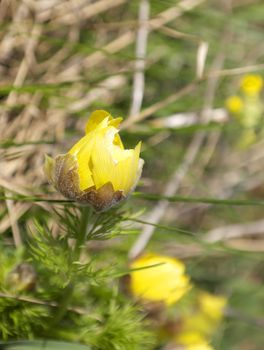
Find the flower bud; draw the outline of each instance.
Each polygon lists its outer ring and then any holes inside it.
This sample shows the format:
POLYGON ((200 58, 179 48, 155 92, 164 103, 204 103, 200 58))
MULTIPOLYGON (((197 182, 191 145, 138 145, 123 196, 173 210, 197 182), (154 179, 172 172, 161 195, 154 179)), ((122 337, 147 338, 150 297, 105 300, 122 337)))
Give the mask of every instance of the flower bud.
POLYGON ((245 76, 241 79, 240 86, 241 89, 246 95, 251 96, 255 96, 259 94, 263 86, 263 80, 261 76, 259 75, 250 74, 245 76))
POLYGON ((131 268, 136 270, 131 272, 131 288, 133 295, 147 301, 163 302, 167 305, 170 305, 178 301, 190 288, 189 278, 185 273, 185 265, 179 260, 165 256, 161 256, 154 254, 146 254, 137 259, 131 264, 131 268))
POLYGON ((82 204, 89 204, 97 211, 102 211, 108 209, 127 197, 134 189, 140 177, 144 161, 139 157, 141 145, 141 142, 133 149, 125 149, 118 133, 118 128, 122 118, 114 118, 107 112, 102 110, 98 110, 92 113, 86 125, 85 136, 78 141, 66 154, 59 155, 54 159, 46 156, 44 170, 49 180, 59 192, 60 192, 66 197, 74 200, 82 204))
POLYGON ((228 110, 229 111, 234 114, 238 114, 242 111, 243 107, 243 103, 242 99, 238 96, 234 95, 235 96, 230 96, 226 101, 226 106, 228 110))

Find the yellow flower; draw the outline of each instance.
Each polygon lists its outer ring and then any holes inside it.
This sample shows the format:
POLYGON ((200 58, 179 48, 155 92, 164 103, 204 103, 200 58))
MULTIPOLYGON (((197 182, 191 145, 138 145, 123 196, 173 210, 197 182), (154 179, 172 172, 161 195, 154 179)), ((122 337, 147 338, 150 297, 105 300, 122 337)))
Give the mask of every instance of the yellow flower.
POLYGON ((263 80, 261 76, 260 75, 256 75, 250 74, 251 75, 247 75, 242 78, 240 84, 241 89, 246 95, 253 96, 257 95, 261 90, 263 86, 263 80))
POLYGON ((183 319, 183 323, 182 327, 185 332, 195 331, 206 336, 209 336, 213 334, 217 328, 219 324, 219 320, 213 320, 209 317, 200 311, 199 312, 191 314, 184 318, 183 319))
POLYGON ((189 331, 187 332, 183 332, 179 334, 176 338, 177 345, 178 344, 183 345, 185 350, 213 350, 213 349, 208 343, 208 342, 204 336, 198 332, 194 331, 189 331))
POLYGON ((198 299, 199 306, 202 313, 207 316, 212 320, 216 320, 214 321, 220 320, 223 316, 224 310, 227 304, 227 299, 223 296, 219 296, 215 295, 205 292, 200 292, 198 299))
POLYGON ((135 187, 141 174, 144 161, 139 156, 140 154, 141 142, 133 149, 125 149, 118 133, 118 128, 122 118, 113 118, 108 112, 101 110, 97 110, 92 113, 86 125, 85 136, 78 141, 66 154, 59 155, 54 159, 47 156, 44 169, 49 180, 55 187, 60 192, 66 197, 77 201, 83 204, 90 204, 98 211, 104 210, 126 198, 135 187))
POLYGON ((135 260, 131 265, 131 269, 140 269, 131 272, 131 288, 133 295, 147 301, 152 301, 163 302, 169 305, 178 301, 190 288, 189 277, 185 275, 185 265, 179 260, 165 256, 161 256, 154 254, 145 254, 145 255, 135 260))
POLYGON ((243 108, 243 102, 239 96, 233 95, 235 96, 230 96, 226 101, 226 106, 229 111, 234 114, 237 114, 241 112, 243 108))

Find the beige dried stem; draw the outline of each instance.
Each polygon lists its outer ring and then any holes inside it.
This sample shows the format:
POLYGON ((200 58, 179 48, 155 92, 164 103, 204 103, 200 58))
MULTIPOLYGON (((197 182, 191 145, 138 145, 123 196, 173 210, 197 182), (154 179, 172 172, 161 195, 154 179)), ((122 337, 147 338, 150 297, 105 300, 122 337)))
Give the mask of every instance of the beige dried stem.
POLYGON ((129 114, 132 115, 138 114, 140 112, 144 96, 145 78, 144 72, 145 68, 146 55, 147 49, 148 28, 148 24, 150 9, 150 5, 148 0, 141 0, 139 7, 138 17, 139 25, 136 42, 136 53, 135 70, 133 79, 132 100, 129 114))

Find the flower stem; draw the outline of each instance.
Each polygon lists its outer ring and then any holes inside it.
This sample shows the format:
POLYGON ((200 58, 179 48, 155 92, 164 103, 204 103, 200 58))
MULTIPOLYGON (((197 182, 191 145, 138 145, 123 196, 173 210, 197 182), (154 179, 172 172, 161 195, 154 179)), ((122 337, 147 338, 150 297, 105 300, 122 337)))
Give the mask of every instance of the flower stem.
POLYGON ((75 259, 78 260, 80 259, 81 249, 86 239, 87 233, 87 227, 92 214, 92 210, 88 207, 86 206, 80 208, 81 212, 81 214, 79 232, 76 232, 76 236, 77 236, 75 245, 74 256, 75 259))
MULTIPOLYGON (((87 227, 92 214, 92 210, 88 207, 81 207, 80 210, 81 211, 80 224, 78 228, 77 227, 78 232, 76 232, 76 241, 74 250, 73 255, 73 262, 77 261, 79 262, 81 254, 83 244, 85 243, 87 232, 87 227)), ((75 278, 76 274, 73 273, 70 281, 63 291, 62 300, 58 309, 55 317, 53 320, 53 325, 59 323, 63 318, 67 312, 69 305, 71 301, 74 290, 75 282, 75 278)))

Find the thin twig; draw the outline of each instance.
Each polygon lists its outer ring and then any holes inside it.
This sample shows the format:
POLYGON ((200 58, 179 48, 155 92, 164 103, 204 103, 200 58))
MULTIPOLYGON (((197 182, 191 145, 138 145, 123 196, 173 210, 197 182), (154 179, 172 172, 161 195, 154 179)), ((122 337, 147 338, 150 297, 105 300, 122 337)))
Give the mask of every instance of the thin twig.
POLYGON ((158 102, 145 109, 141 112, 135 115, 132 115, 123 122, 121 126, 122 129, 125 129, 129 127, 135 123, 140 121, 150 116, 154 113, 170 104, 170 103, 174 102, 180 98, 190 93, 197 87, 198 83, 198 82, 194 81, 187 85, 177 92, 170 95, 161 101, 158 102))
POLYGON ((139 113, 141 109, 144 94, 145 80, 145 75, 144 75, 147 46, 148 31, 147 22, 149 19, 150 5, 148 0, 141 0, 139 7, 138 19, 139 23, 139 27, 137 35, 136 46, 136 54, 135 71, 133 79, 132 101, 129 115, 135 115, 139 113))
MULTIPOLYGON (((200 123, 199 112, 186 112, 184 113, 176 113, 167 117, 157 118, 150 122, 151 126, 159 128, 173 129, 176 128, 186 127, 199 124, 200 123)), ((216 109, 212 109, 208 110, 208 121, 217 123, 221 124, 226 122, 229 120, 227 111, 221 107, 216 109)))
POLYGON ((212 71, 208 74, 208 77, 220 77, 236 75, 240 75, 253 72, 255 71, 259 71, 263 69, 264 69, 264 63, 260 64, 241 67, 240 67, 229 69, 218 70, 212 71))
MULTIPOLYGON (((32 304, 40 305, 56 308, 60 307, 58 306, 60 305, 56 302, 52 301, 45 301, 38 299, 25 296, 9 294, 7 293, 0 292, 0 298, 13 299, 19 301, 26 302, 32 304)), ((74 312, 81 315, 90 314, 90 311, 79 307, 67 307, 67 310, 70 311, 74 312)))
MULTIPOLYGON (((17 216, 16 218, 13 211, 14 207, 13 202, 12 200, 6 200, 6 203, 8 211, 10 223, 12 230, 13 237, 15 245, 17 248, 21 246, 22 242, 21 236, 19 228, 17 221, 17 216)), ((5 191, 5 195, 8 196, 10 192, 6 191, 5 191)))
POLYGON ((206 234, 204 239, 208 242, 214 242, 223 241, 231 239, 245 236, 260 235, 264 234, 264 219, 255 221, 239 224, 228 225, 221 227, 215 228, 211 230, 206 234))

